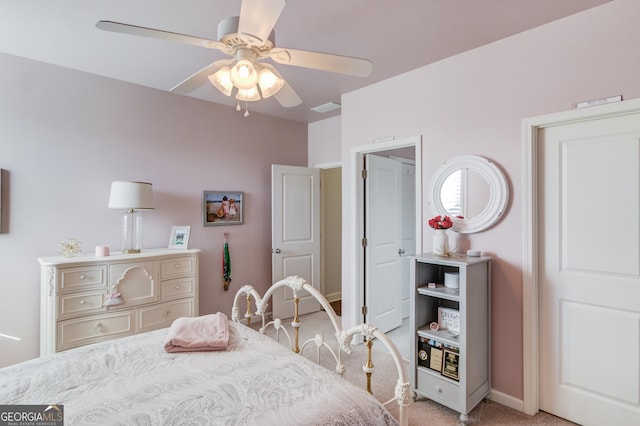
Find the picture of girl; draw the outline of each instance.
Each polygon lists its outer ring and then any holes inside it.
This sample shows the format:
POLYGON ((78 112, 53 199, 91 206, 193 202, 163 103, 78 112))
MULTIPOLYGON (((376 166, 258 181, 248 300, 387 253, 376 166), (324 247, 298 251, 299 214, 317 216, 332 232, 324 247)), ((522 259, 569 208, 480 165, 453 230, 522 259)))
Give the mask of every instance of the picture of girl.
POLYGON ((216 225, 228 225, 243 224, 243 214, 242 212, 244 192, 203 191, 203 204, 204 210, 203 215, 204 219, 203 221, 205 226, 216 225))

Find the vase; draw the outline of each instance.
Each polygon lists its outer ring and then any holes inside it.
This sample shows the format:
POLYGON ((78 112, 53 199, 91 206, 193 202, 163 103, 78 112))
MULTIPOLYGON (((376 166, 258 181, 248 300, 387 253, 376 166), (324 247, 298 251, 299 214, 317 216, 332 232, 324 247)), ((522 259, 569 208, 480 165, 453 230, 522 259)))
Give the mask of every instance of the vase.
POLYGON ((448 234, 446 233, 446 229, 436 229, 433 238, 433 254, 441 256, 448 256, 450 251, 449 247, 449 243, 448 234))

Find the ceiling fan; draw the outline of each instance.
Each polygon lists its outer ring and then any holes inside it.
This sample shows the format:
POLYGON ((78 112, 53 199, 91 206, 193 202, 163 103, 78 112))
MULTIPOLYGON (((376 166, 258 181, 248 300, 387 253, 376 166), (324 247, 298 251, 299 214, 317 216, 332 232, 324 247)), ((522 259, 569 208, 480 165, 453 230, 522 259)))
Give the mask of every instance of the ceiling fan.
POLYGON ((165 40, 219 50, 232 57, 216 61, 210 64, 169 90, 174 93, 187 94, 209 81, 223 94, 230 96, 235 92, 238 103, 237 108, 240 112, 240 101, 255 101, 272 96, 284 107, 292 107, 300 104, 302 100, 291 86, 287 83, 273 66, 261 61, 268 58, 279 64, 289 65, 362 77, 370 75, 372 68, 372 62, 366 59, 309 51, 276 47, 273 28, 285 6, 286 0, 242 0, 240 15, 226 18, 218 24, 218 41, 182 34, 111 21, 101 20, 95 25, 101 30, 165 40))

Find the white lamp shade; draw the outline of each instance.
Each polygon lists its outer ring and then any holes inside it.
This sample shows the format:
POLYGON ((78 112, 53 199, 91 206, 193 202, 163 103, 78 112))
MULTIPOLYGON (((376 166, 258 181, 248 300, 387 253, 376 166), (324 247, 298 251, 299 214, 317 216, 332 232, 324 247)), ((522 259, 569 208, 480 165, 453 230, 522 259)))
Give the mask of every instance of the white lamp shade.
POLYGON ((252 62, 247 59, 241 59, 230 69, 230 78, 233 83, 233 85, 239 89, 245 90, 250 89, 256 85, 258 81, 258 73, 252 62))
POLYGON ((111 209, 117 209, 128 210, 133 209, 137 210, 144 209, 154 209, 153 200, 152 184, 145 182, 121 181, 112 181, 108 207, 111 209))
POLYGON ((233 84, 230 78, 230 71, 229 67, 225 66, 213 74, 208 76, 208 78, 213 85, 221 92, 227 96, 231 96, 233 84))
POLYGON ((238 91, 236 95, 236 99, 243 101, 257 101, 261 99, 260 95, 257 89, 257 86, 255 86, 251 88, 246 90, 244 89, 238 89, 238 91))
POLYGON ((261 93, 263 98, 267 98, 277 93, 284 85, 284 81, 274 68, 268 64, 263 64, 263 68, 259 71, 259 85, 261 93))

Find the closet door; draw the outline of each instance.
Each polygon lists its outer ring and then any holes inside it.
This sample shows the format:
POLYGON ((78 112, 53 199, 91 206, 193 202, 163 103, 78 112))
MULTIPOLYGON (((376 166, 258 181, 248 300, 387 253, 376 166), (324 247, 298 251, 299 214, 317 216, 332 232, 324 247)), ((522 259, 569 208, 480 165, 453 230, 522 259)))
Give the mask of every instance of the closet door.
POLYGON ((538 225, 541 239, 539 247, 540 389, 540 409, 584 425, 636 425, 640 416, 640 113, 566 123, 539 130, 539 196, 538 225))

